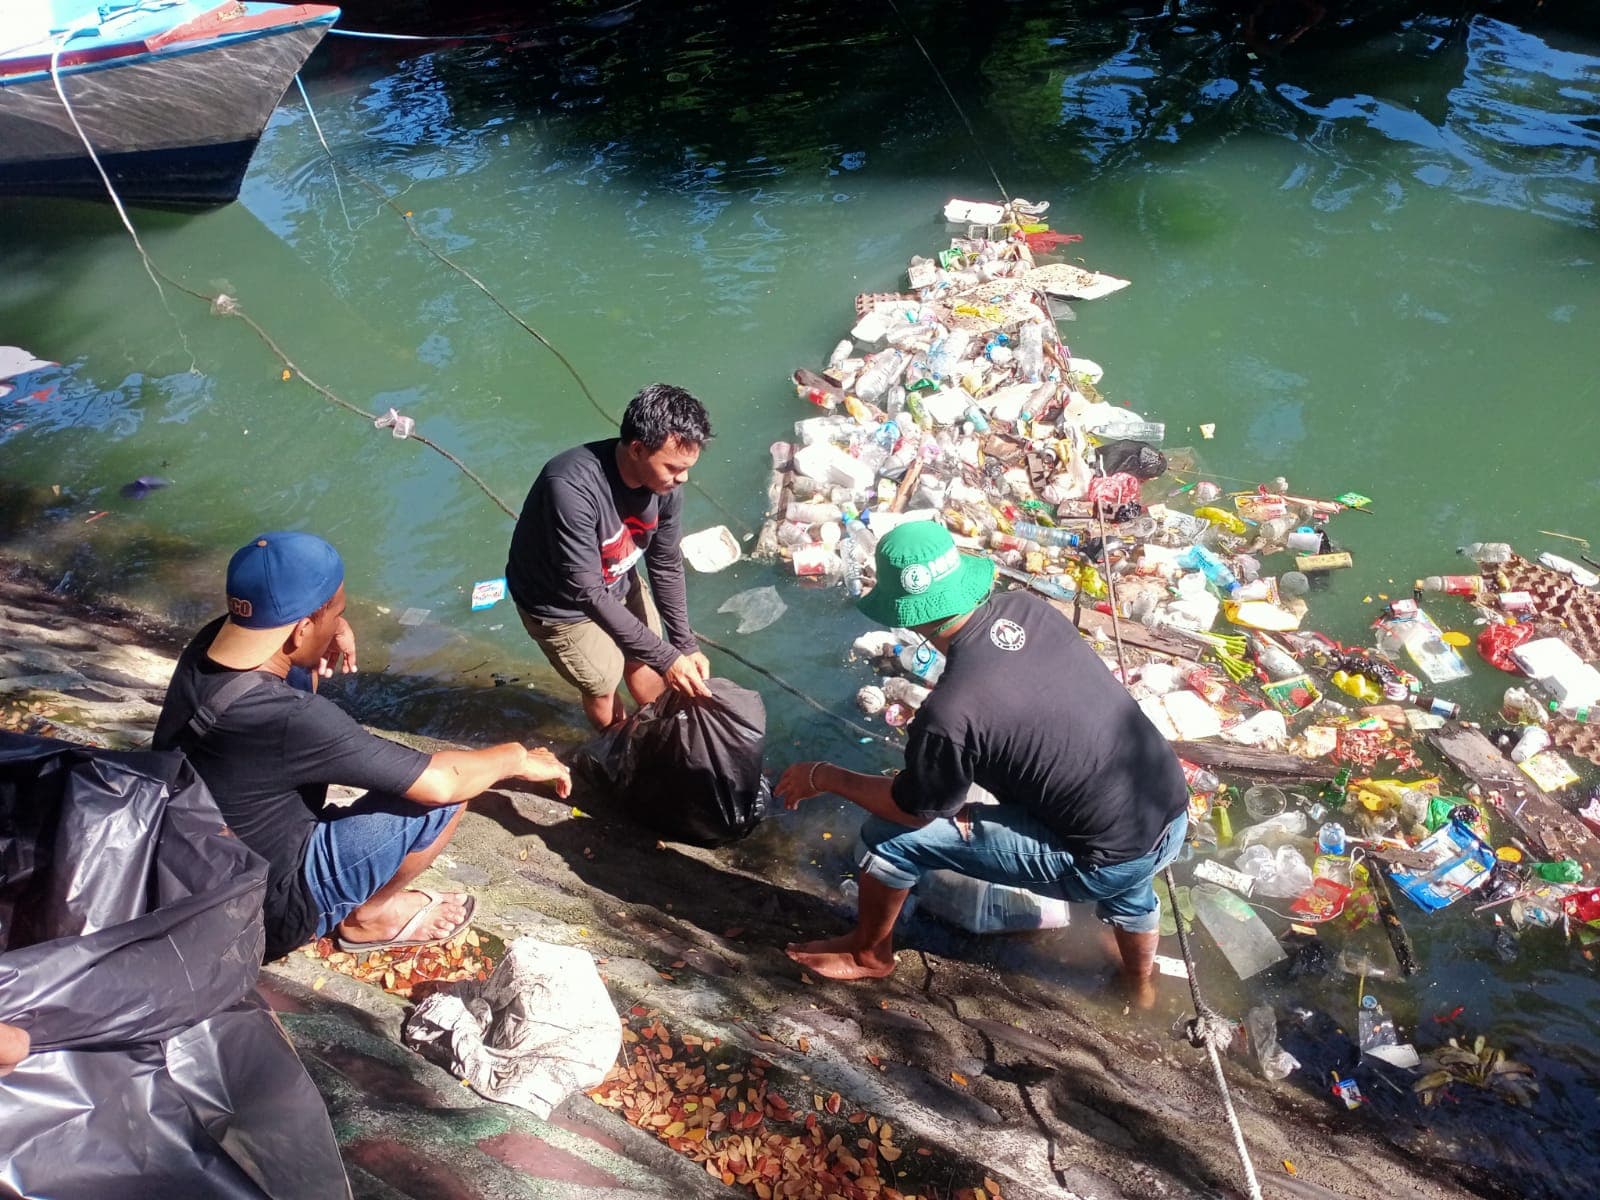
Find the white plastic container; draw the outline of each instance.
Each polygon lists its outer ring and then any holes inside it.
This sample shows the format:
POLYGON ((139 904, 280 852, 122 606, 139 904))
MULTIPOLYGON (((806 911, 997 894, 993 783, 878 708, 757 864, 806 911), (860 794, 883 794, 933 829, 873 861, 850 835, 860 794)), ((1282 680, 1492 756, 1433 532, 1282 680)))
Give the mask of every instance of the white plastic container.
POLYGON ((925 910, 967 931, 979 934, 1065 927, 1069 921, 1069 908, 1064 900, 1037 894, 1022 888, 982 881, 951 871, 937 870, 924 873, 916 888, 916 895, 925 910))
POLYGON ((684 537, 680 544, 682 557, 696 572, 715 573, 738 561, 741 556, 741 549, 737 540, 726 526, 717 526, 684 537))
POLYGON ((821 441, 801 447, 794 456, 794 468, 801 474, 858 492, 865 491, 873 485, 874 473, 871 467, 832 445, 821 441))

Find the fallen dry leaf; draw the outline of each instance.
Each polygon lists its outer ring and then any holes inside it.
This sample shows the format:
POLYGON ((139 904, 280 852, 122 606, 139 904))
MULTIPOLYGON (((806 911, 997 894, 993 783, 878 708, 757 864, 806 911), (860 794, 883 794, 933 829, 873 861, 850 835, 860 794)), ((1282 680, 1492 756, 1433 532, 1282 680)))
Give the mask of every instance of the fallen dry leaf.
POLYGON ((955 1083, 960 1086, 967 1086, 968 1082, 967 1078, 962 1074, 955 1072, 950 1072, 949 1078, 955 1083))

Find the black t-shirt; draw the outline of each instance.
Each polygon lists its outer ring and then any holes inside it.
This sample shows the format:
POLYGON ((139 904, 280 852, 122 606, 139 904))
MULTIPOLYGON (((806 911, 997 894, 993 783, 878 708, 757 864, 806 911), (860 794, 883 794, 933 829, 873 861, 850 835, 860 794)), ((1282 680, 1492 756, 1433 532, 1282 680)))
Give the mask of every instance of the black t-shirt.
POLYGON ((1165 740, 1064 615, 1024 592, 998 594, 977 609, 953 638, 944 674, 908 728, 906 767, 893 784, 894 802, 909 815, 947 817, 960 811, 974 782, 1005 802, 1021 805, 1051 828, 1067 848, 1087 866, 1111 865, 1140 857, 1152 849, 1165 826, 1187 807, 1188 791, 1180 764, 1165 740))
POLYGON ((513 534, 506 571, 508 591, 520 607, 539 620, 554 623, 591 620, 613 638, 630 661, 641 661, 663 674, 679 656, 699 649, 690 627, 680 546, 682 497, 680 488, 660 496, 646 488, 630 488, 622 479, 616 463, 617 437, 579 446, 554 457, 544 466, 526 499, 513 534), (656 637, 624 604, 641 558, 648 570, 652 596, 667 636, 656 637))
POLYGON ((367 732, 330 700, 292 687, 287 681, 264 673, 262 682, 230 705, 207 735, 197 740, 186 729, 196 710, 237 674, 205 656, 224 619, 219 618, 201 630, 179 658, 154 735, 155 750, 183 750, 215 800, 231 831, 270 865, 264 909, 267 959, 277 958, 311 939, 318 916, 303 877, 306 843, 323 810, 329 783, 402 795, 427 767, 430 756, 367 732))

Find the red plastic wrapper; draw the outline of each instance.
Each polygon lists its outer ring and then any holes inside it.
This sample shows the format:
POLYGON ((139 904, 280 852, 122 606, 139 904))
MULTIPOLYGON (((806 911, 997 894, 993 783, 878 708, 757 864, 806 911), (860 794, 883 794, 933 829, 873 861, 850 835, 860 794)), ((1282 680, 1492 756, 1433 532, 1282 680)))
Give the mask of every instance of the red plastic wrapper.
POLYGON ((1050 231, 1041 231, 1025 234, 1024 238, 1030 250, 1035 253, 1046 253, 1060 246, 1081 242, 1084 236, 1078 234, 1073 234, 1050 231))
POLYGON ((1480 634, 1476 643, 1479 654, 1491 665, 1503 671, 1521 676, 1525 674, 1511 656, 1511 650, 1534 637, 1534 627, 1526 624, 1511 625, 1491 625, 1480 634))
POLYGON ((1294 900, 1290 907, 1291 913, 1314 923, 1330 920, 1343 912, 1352 889, 1348 886, 1324 877, 1316 877, 1311 888, 1294 900))
POLYGON ((1117 473, 1106 476, 1098 476, 1090 481, 1087 491, 1087 497, 1091 502, 1112 505, 1121 505, 1136 501, 1139 497, 1140 481, 1134 475, 1126 473, 1117 473))
POLYGON ((1600 889, 1592 889, 1576 893, 1564 897, 1561 902, 1563 909, 1570 918, 1580 923, 1588 924, 1600 918, 1600 889))

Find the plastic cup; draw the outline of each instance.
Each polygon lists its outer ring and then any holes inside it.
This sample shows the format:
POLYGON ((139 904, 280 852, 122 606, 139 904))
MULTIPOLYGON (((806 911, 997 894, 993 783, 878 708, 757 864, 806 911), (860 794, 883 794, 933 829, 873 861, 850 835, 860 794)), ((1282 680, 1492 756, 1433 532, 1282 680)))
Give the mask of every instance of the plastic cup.
POLYGON ((1247 812, 1256 821, 1266 820, 1284 811, 1286 804, 1286 797, 1282 790, 1270 784, 1261 784, 1250 787, 1243 795, 1243 802, 1247 812))

